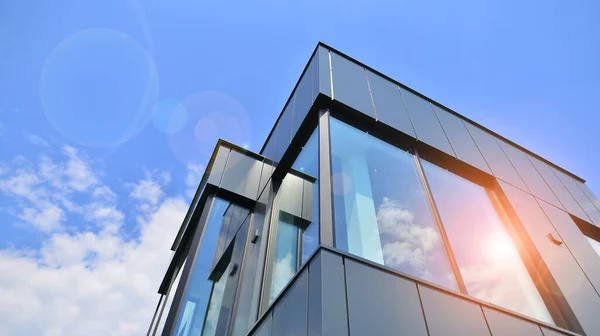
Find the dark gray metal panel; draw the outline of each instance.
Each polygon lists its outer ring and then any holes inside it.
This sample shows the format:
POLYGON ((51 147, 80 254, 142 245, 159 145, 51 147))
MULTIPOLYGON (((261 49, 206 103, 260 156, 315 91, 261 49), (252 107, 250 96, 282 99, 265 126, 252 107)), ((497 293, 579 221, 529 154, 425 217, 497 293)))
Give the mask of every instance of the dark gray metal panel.
POLYGON ((600 291, 600 259, 595 251, 587 241, 586 237, 567 213, 544 202, 540 202, 541 207, 556 229, 565 243, 598 293, 600 291))
POLYGON ((415 283, 372 267, 364 265, 347 258, 345 260, 349 322, 351 335, 356 336, 389 335, 408 335, 412 336, 427 335, 425 323, 415 283))
POLYGON ((293 117, 293 124, 291 136, 293 138, 297 131, 300 126, 306 117, 311 107, 314 100, 312 89, 312 80, 314 64, 312 60, 306 71, 302 77, 296 89, 295 97, 296 97, 294 108, 293 117))
POLYGON ((469 123, 465 122, 466 127, 475 141, 489 166, 496 177, 524 190, 527 190, 527 188, 507 157, 497 142, 494 136, 476 126, 469 123))
MULTIPOLYGON (((308 315, 308 335, 320 336, 323 335, 323 315, 323 297, 322 274, 322 263, 321 259, 322 251, 319 251, 309 265, 309 282, 308 315)), ((345 292, 344 297, 345 299, 345 292)))
POLYGON ((573 178, 562 172, 555 169, 553 170, 557 176, 582 209, 586 214, 591 221, 591 223, 597 225, 595 226, 600 226, 600 212, 589 199, 585 193, 578 186, 573 178))
POLYGON ((590 221, 585 213, 555 174, 552 167, 538 159, 528 155, 528 157, 534 166, 557 197, 566 210, 570 213, 578 217, 587 221, 590 221))
POLYGON ((280 300, 275 305, 273 312, 273 316, 272 335, 299 336, 306 336, 307 332, 307 307, 308 285, 308 273, 305 268, 303 273, 298 277, 280 300))
POLYGON ((498 311, 487 307, 482 307, 489 327, 493 336, 543 336, 540 329, 539 325, 524 320, 498 311))
POLYGON ((597 208, 596 209, 600 210, 600 201, 592 191, 586 184, 579 181, 576 181, 576 183, 585 194, 593 205, 597 208))
POLYGON ((318 178, 319 182, 319 236, 320 244, 326 246, 333 246, 333 214, 331 188, 332 184, 331 177, 330 128, 330 115, 329 111, 321 110, 319 114, 318 138, 319 142, 319 174, 318 178))
POLYGON ((367 82, 365 70, 363 67, 331 51, 331 61, 333 81, 333 95, 334 99, 343 103, 357 110, 374 118, 376 118, 367 82))
POLYGON ((275 147, 274 155, 273 159, 278 162, 280 161, 288 147, 291 142, 292 130, 292 122, 295 97, 297 96, 293 95, 288 104, 285 108, 278 122, 278 128, 277 143, 275 147))
POLYGON ((409 115, 415 130, 418 139, 423 142, 428 144, 452 156, 456 156, 430 103, 422 98, 402 88, 399 88, 409 115))
POLYGON ((308 221, 308 222, 312 222, 312 205, 313 188, 317 187, 311 181, 304 180, 303 183, 302 209, 302 218, 308 221))
POLYGON ((323 317, 322 327, 323 335, 348 335, 348 323, 345 284, 345 277, 343 260, 341 256, 332 253, 322 249, 321 255, 322 269, 322 276, 321 280, 322 289, 323 317))
POLYGON ((440 107, 433 105, 434 109, 447 136, 456 154, 459 159, 490 174, 493 174, 474 141, 467 130, 462 120, 457 116, 440 107))
POLYGON ((272 172, 274 167, 273 166, 273 165, 266 160, 263 162, 263 166, 261 171, 258 195, 260 198, 260 196, 271 177, 272 172))
POLYGON ((501 187, 543 260, 560 289, 561 293, 556 293, 557 297, 564 296, 585 332, 589 335, 600 335, 600 320, 597 315, 600 310, 600 298, 591 284, 565 245, 557 245, 550 240, 548 234, 552 234, 556 238, 560 237, 558 233, 553 227, 537 202, 532 196, 500 180, 501 187))
POLYGON ((415 132, 405 107, 397 85, 386 79, 368 70, 366 72, 378 120, 406 134, 416 137, 415 132))
POLYGON ((422 285, 418 285, 424 312, 430 336, 459 336, 467 335, 471 336, 482 335, 490 335, 487 325, 480 307, 478 304, 457 297, 422 285))
POLYGON ((563 336, 567 335, 567 334, 556 331, 543 326, 542 325, 541 329, 543 333, 544 336, 563 336))
POLYGON ((254 336, 271 336, 272 334, 272 312, 269 312, 267 317, 262 321, 260 326, 251 334, 254 336))
POLYGON ((221 183, 221 188, 231 191, 237 194, 242 195, 251 199, 256 199, 256 196, 258 185, 255 181, 259 179, 260 173, 260 161, 239 152, 232 150, 227 161, 227 162, 221 183))
POLYGON ((526 154, 521 150, 499 139, 498 142, 513 165, 533 195, 541 199, 558 207, 563 208, 561 204, 552 191, 530 161, 528 159, 526 154))
POLYGON ((329 57, 329 50, 319 45, 317 53, 318 59, 318 80, 319 92, 320 92, 330 97, 332 96, 331 87, 331 79, 329 57))
POLYGON ((207 181, 207 183, 217 186, 219 186, 226 164, 229 155, 230 149, 226 147, 220 146, 218 150, 214 160, 207 181))
POLYGON ((279 124, 277 123, 274 128, 269 138, 268 139, 264 149, 262 153, 261 154, 265 157, 269 159, 274 160, 275 154, 275 150, 279 128, 279 124))
POLYGON ((282 183, 279 189, 277 199, 277 207, 280 211, 284 211, 294 216, 298 217, 302 217, 302 205, 303 179, 297 176, 291 174, 287 174, 282 183))

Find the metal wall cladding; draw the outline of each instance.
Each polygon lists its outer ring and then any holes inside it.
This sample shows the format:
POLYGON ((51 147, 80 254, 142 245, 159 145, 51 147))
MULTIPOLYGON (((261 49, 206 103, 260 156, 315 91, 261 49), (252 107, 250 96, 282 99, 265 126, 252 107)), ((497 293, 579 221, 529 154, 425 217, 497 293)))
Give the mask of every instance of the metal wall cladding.
POLYGON ((245 197, 252 200, 256 200, 270 177, 272 165, 264 162, 257 157, 247 155, 222 145, 218 150, 212 167, 208 173, 207 183, 245 197))
POLYGON ((342 56, 336 53, 331 53, 332 82, 333 84, 333 98, 353 108, 374 118, 376 117, 368 86, 365 69, 361 66, 342 56))
MULTIPOLYGON (((600 298, 586 275, 582 270, 566 244, 558 245, 549 240, 549 234, 556 238, 560 239, 560 235, 549 220, 547 216, 533 196, 506 183, 499 182, 502 189, 520 221, 558 286, 561 292, 555 294, 559 297, 564 297, 575 314, 586 334, 591 335, 600 335, 600 320, 597 313, 600 309, 600 298)), ((551 211, 550 213, 556 223, 560 221, 551 211)))
POLYGON ((332 252, 326 249, 321 249, 290 285, 283 297, 274 303, 260 327, 252 334, 261 336, 300 335, 372 336, 377 335, 441 335, 547 336, 567 335, 558 330, 477 302, 385 270, 378 266, 332 252))

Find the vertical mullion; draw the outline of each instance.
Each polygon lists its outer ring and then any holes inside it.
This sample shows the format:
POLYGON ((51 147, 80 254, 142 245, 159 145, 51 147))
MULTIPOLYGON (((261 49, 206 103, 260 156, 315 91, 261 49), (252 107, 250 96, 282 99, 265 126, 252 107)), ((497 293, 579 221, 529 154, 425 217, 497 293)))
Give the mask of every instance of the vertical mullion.
POLYGON ((319 109, 318 133, 319 151, 318 155, 319 169, 319 241, 320 245, 334 247, 334 236, 332 198, 331 163, 330 128, 329 122, 330 114, 329 109, 319 109))
POLYGON ((439 212, 426 177, 424 173, 420 158, 416 150, 414 152, 414 157, 418 172, 422 181, 424 189, 428 199, 443 242, 444 246, 457 281, 460 292, 467 295, 467 289, 461 274, 455 257, 453 252, 446 232, 440 217, 439 212))

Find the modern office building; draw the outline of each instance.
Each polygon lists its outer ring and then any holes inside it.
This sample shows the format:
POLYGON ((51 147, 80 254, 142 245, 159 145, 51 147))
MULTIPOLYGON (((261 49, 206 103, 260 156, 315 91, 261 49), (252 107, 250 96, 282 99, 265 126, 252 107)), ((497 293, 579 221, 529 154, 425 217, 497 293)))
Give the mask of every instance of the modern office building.
POLYGON ((185 219, 172 246, 173 257, 159 289, 160 297, 149 331, 149 335, 260 336, 315 335, 434 335, 539 335, 600 335, 600 204, 583 179, 365 65, 324 44, 318 44, 259 155, 222 140, 218 142, 185 219))

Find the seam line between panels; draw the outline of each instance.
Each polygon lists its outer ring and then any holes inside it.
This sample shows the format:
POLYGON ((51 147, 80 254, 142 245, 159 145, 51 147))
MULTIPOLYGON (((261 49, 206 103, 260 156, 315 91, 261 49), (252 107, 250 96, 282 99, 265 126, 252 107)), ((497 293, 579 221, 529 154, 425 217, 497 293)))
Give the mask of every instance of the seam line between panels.
MULTIPOLYGON (((576 258, 571 249, 565 240, 562 236, 560 232, 555 226, 552 220, 543 208, 541 203, 539 203, 543 201, 536 199, 538 198, 534 197, 535 200, 538 205, 544 214, 550 224, 555 231, 563 242, 569 253, 575 261, 578 266, 592 287, 599 296, 600 296, 600 292, 598 290, 594 285, 581 265, 578 259, 576 258)), ((569 217, 569 213, 565 211, 567 215, 569 217)), ((552 207, 554 205, 548 204, 552 207)))
POLYGON ((378 115, 376 107, 374 101, 374 99, 370 85, 369 79, 368 78, 367 71, 364 67, 362 68, 365 76, 365 80, 366 80, 369 92, 370 99, 373 107, 375 116, 375 120, 378 121, 378 115))
MULTIPOLYGON (((564 188, 565 188, 567 192, 575 202, 575 204, 577 204, 589 221, 588 223, 594 224, 593 222, 587 213, 579 203, 575 197, 571 192, 569 189, 556 173, 554 170, 556 169, 551 169, 552 172, 559 181, 564 188)), ((566 208, 565 211, 566 209, 568 213, 568 211, 566 208)))
POLYGON ((465 129, 466 129, 467 133, 475 145, 489 170, 492 176, 496 178, 496 176, 493 171, 490 164, 489 163, 483 154, 483 152, 475 140, 475 139, 471 133, 471 132, 467 126, 466 122, 461 118, 459 118, 465 129))
MULTIPOLYGON (((531 189, 528 185, 523 177, 519 172, 516 166, 512 161, 496 137, 494 137, 494 140, 497 145, 501 150, 504 155, 513 168, 517 175, 521 180, 523 184, 527 190, 523 190, 529 193, 530 195, 535 196, 535 195, 531 189)), ((504 181, 506 182, 512 185, 509 181, 504 181)), ((517 188, 522 189, 522 188, 517 187, 517 188)))
POLYGON ((418 297, 420 304, 425 326, 427 334, 428 335, 430 335, 430 333, 428 325, 423 303, 421 295, 420 290, 418 283, 414 282, 414 284, 416 288, 418 297))
POLYGON ((328 50, 329 67, 330 79, 331 97, 332 100, 335 99, 334 94, 333 74, 332 63, 331 55, 331 51, 329 50, 328 50))
POLYGON ((227 166, 232 149, 230 148, 228 148, 227 158, 226 159, 223 169, 223 171, 220 176, 219 181, 218 187, 220 188, 222 183, 223 177, 225 175, 227 168, 227 166))
POLYGON ((479 307, 483 317, 486 324, 486 326, 490 335, 494 335, 493 334, 485 313, 482 306, 478 304, 478 308, 479 307))
MULTIPOLYGON (((577 187, 584 195, 590 202, 594 208, 600 212, 600 208, 599 210, 595 203, 587 194, 579 185, 575 179, 573 179, 574 182, 577 187)), ((584 182, 583 184, 585 184, 584 182)))
MULTIPOLYGON (((566 211, 568 213, 565 206, 560 199, 557 194, 546 180, 541 172, 536 166, 535 164, 527 153, 524 153, 526 157, 531 164, 538 173, 551 192, 552 192, 558 202, 562 207, 561 211, 562 210, 566 211)), ((540 161, 541 162, 544 164, 544 162, 540 161)))
MULTIPOLYGON (((349 301, 348 293, 347 278, 347 274, 346 263, 347 261, 345 257, 341 256, 339 257, 342 259, 342 263, 344 271, 344 282, 345 298, 346 320, 347 325, 348 335, 349 336, 351 335, 350 322, 349 301)), ((323 264, 321 258, 321 268, 323 264)))
POLYGON ((413 156, 418 174, 428 199, 430 208, 439 231, 451 267, 456 279, 459 291, 464 294, 469 295, 459 267, 455 257, 448 237, 444 227, 436 204, 426 177, 421 164, 420 158, 416 150, 413 156))
POLYGON ((411 113, 409 110, 404 97, 403 96, 401 89, 398 85, 396 85, 397 89, 402 101, 406 111, 411 127, 412 128, 415 135, 415 138, 418 140, 416 141, 420 141, 416 129, 412 120, 411 113))
POLYGON ((432 110, 436 119, 438 122, 449 144, 451 149, 454 154, 454 157, 458 158, 458 155, 452 144, 444 127, 438 116, 432 103, 430 102, 428 102, 430 107, 432 110))

